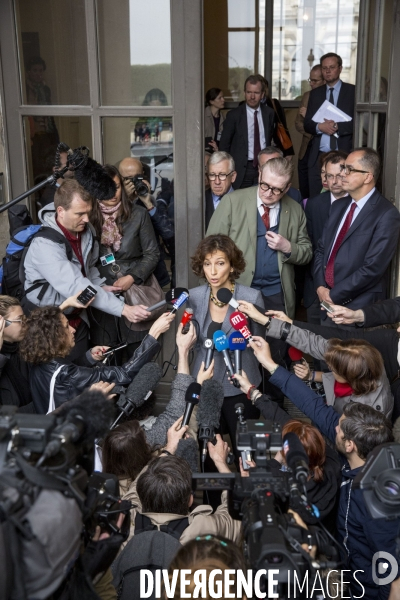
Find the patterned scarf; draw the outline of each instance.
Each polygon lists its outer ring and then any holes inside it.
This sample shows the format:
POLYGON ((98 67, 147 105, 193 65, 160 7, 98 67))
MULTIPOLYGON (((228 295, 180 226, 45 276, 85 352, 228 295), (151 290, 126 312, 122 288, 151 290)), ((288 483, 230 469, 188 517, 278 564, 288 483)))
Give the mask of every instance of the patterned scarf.
POLYGON ((116 223, 116 218, 118 215, 118 211, 121 206, 121 201, 115 207, 106 208, 100 201, 99 203, 100 209, 102 213, 104 221, 102 227, 101 244, 108 247, 112 247, 115 252, 116 252, 120 249, 122 236, 119 231, 118 227, 116 223))

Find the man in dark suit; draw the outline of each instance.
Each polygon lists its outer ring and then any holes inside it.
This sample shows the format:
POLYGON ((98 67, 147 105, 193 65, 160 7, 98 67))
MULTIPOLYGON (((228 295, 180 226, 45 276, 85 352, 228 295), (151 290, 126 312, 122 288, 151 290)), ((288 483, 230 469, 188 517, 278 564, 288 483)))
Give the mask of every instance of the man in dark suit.
POLYGON ((310 143, 308 166, 309 188, 311 198, 320 193, 322 187, 320 169, 318 158, 321 153, 339 149, 349 153, 353 146, 353 126, 355 99, 355 86, 341 81, 340 76, 342 69, 342 60, 340 56, 334 53, 329 53, 322 56, 321 61, 322 74, 326 84, 311 90, 304 123, 304 130, 314 136, 310 143), (351 121, 337 123, 333 120, 326 120, 322 123, 316 123, 312 118, 326 99, 352 118, 351 121))
POLYGON ((251 75, 246 79, 244 88, 245 94, 245 102, 227 114, 220 142, 219 149, 228 152, 232 156, 235 162, 237 173, 237 177, 233 187, 236 189, 249 187, 258 183, 258 155, 261 149, 270 146, 275 125, 275 118, 274 111, 266 105, 260 103, 265 91, 265 84, 263 78, 258 75, 251 75))
POLYGON ((236 178, 235 163, 233 159, 227 152, 217 151, 212 154, 207 164, 206 170, 210 188, 205 191, 205 229, 207 230, 210 220, 221 200, 227 193, 234 191, 232 185, 236 178))
MULTIPOLYGON (((328 220, 331 206, 337 199, 347 196, 347 192, 343 190, 341 174, 342 173, 341 166, 345 164, 347 153, 340 151, 327 155, 327 159, 323 166, 326 174, 326 183, 328 188, 327 192, 323 192, 312 198, 308 199, 305 210, 307 222, 307 230, 312 243, 313 253, 315 253, 319 240, 322 236, 325 225, 328 220)), ((307 310, 307 322, 320 324, 321 312, 319 300, 315 288, 313 277, 313 270, 314 266, 313 261, 306 267, 305 283, 304 286, 304 305, 307 310)))
MULTIPOLYGON (((400 228, 400 215, 396 207, 379 193, 375 187, 380 169, 380 159, 376 151, 369 148, 363 148, 350 153, 342 170, 342 187, 350 196, 335 201, 331 208, 330 214, 315 254, 314 278, 316 290, 320 301, 348 306, 354 310, 386 298, 386 273, 397 247, 400 228)), ((330 320, 324 323, 334 325, 330 320)))

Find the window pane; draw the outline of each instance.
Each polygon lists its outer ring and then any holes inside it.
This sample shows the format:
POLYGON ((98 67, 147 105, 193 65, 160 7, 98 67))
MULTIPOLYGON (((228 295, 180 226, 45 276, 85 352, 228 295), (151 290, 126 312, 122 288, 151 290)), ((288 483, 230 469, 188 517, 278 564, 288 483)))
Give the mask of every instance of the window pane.
POLYGON ((375 102, 387 102, 388 94, 388 84, 390 63, 393 22, 393 0, 385 0, 381 5, 381 14, 379 38, 377 52, 378 50, 378 76, 376 79, 376 87, 374 97, 375 102))
POLYGON ((365 70, 362 74, 362 79, 360 88, 361 100, 363 102, 371 102, 371 84, 372 66, 374 42, 374 35, 376 19, 376 0, 370 0, 369 4, 369 8, 367 16, 367 35, 365 36, 363 52, 365 61, 364 66, 365 70))
POLYGON ((90 101, 87 50, 85 7, 85 0, 75 0, 69 3, 62 0, 16 0, 17 32, 18 38, 22 96, 24 104, 39 105, 61 104, 66 105, 89 105, 90 101))
POLYGON ((171 46, 170 23, 170 0, 112 0, 98 0, 97 4, 98 33, 100 62, 101 104, 114 106, 171 105, 171 46))
POLYGON ((173 181, 173 138, 172 117, 121 118, 117 117, 102 118, 103 136, 103 154, 105 163, 117 165, 124 157, 136 157, 145 165, 145 170, 155 197, 173 181))
POLYGON ((359 0, 327 0, 323 2, 315 2, 313 6, 306 6, 297 0, 275 0, 274 5, 273 57, 273 79, 272 86, 273 94, 284 100, 294 99, 309 89, 307 81, 311 67, 319 62, 320 57, 327 52, 335 52, 341 55, 343 60, 343 69, 341 78, 346 82, 355 84, 359 4, 359 0))
POLYGON ((244 3, 243 0, 228 0, 228 28, 244 28, 255 27, 255 16, 256 0, 248 0, 244 3))
POLYGON ((244 97, 243 91, 244 87, 244 83, 247 77, 254 72, 254 52, 255 34, 252 32, 229 32, 228 36, 229 46, 229 88, 232 99, 236 101, 244 97))

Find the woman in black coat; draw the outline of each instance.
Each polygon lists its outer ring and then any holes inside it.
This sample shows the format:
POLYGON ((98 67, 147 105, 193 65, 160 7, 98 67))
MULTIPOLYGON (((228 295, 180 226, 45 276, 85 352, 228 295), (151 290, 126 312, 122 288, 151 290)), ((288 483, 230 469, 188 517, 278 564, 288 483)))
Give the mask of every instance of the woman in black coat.
MULTIPOLYGON (((119 172, 114 166, 107 165, 103 168, 109 176, 113 178, 116 185, 116 196, 109 200, 98 201, 92 209, 91 222, 100 241, 99 261, 97 265, 101 276, 106 278, 106 285, 111 285, 118 289, 121 293, 128 290, 134 284, 141 285, 150 277, 158 263, 159 257, 159 251, 153 227, 147 210, 129 200, 124 187, 122 177, 119 172), (106 255, 108 261, 104 264, 106 255)), ((128 347, 118 358, 118 364, 131 357, 150 327, 151 323, 143 330, 135 330, 135 325, 127 326, 123 317, 119 318, 91 308, 91 341, 96 345, 116 346, 123 342, 128 342, 128 347)))

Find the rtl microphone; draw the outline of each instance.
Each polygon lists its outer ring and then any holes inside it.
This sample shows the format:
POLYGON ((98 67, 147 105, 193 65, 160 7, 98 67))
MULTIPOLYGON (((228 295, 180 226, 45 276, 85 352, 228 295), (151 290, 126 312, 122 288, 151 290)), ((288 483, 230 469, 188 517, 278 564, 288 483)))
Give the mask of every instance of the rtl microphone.
POLYGON ((184 312, 181 321, 182 326, 183 324, 182 330, 182 334, 187 334, 190 328, 190 321, 192 320, 193 316, 193 309, 189 308, 186 308, 184 312))
POLYGON ((288 349, 288 353, 291 360, 293 364, 302 364, 303 355, 302 351, 298 350, 298 349, 293 347, 289 347, 288 349))
POLYGON ((229 335, 229 346, 230 350, 234 352, 235 373, 242 375, 242 357, 241 353, 245 350, 247 346, 246 341, 242 335, 234 332, 229 335))
POLYGON ((288 468, 290 468, 293 474, 295 480, 300 482, 304 487, 307 481, 309 473, 309 460, 305 450, 297 435, 292 432, 288 432, 283 439, 283 450, 288 468))
POLYGON ((226 288, 221 288, 217 293, 217 299, 221 302, 225 304, 229 304, 231 306, 235 309, 237 309, 239 305, 237 301, 233 298, 233 295, 231 291, 226 288))
POLYGON ((222 352, 227 371, 230 377, 233 377, 235 373, 229 352, 229 344, 228 339, 225 333, 221 330, 218 330, 214 333, 213 338, 214 344, 217 351, 222 352))
POLYGON ((180 296, 178 297, 174 303, 173 307, 170 314, 175 314, 182 305, 187 301, 189 297, 189 293, 187 292, 182 292, 180 296))
POLYGON ((252 341, 252 336, 250 331, 248 327, 248 323, 247 319, 243 313, 236 311, 230 317, 230 321, 232 326, 235 330, 240 332, 245 339, 246 340, 252 341))
POLYGON ((214 323, 216 322, 211 322, 208 328, 207 333, 207 337, 202 346, 206 349, 206 354, 204 364, 204 370, 208 369, 213 359, 214 351, 215 348, 213 338, 214 333, 218 330, 220 324, 214 323))
POLYGON ((186 406, 181 427, 188 425, 193 411, 195 406, 199 403, 200 395, 202 386, 196 382, 192 382, 188 387, 186 391, 185 398, 186 406))
POLYGON ((182 293, 185 292, 189 295, 188 289, 184 288, 175 288, 168 290, 165 295, 165 299, 160 301, 146 309, 149 313, 163 306, 168 303, 172 303, 173 304, 182 293))

